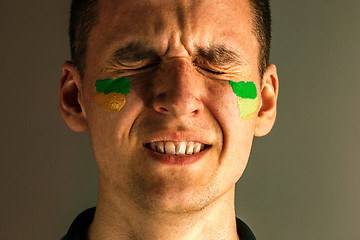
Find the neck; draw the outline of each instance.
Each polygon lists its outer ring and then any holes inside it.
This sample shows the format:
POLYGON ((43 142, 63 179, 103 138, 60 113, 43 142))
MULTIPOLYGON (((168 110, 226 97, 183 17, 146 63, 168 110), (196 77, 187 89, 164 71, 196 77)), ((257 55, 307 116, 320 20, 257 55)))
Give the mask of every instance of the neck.
POLYGON ((235 187, 232 187, 229 191, 224 194, 200 211, 188 213, 163 213, 144 211, 128 201, 120 201, 116 204, 99 196, 94 220, 90 227, 88 235, 90 240, 100 239, 105 240, 158 240, 162 239, 181 240, 235 240, 239 240, 236 230, 236 222, 234 202, 234 195, 235 187))

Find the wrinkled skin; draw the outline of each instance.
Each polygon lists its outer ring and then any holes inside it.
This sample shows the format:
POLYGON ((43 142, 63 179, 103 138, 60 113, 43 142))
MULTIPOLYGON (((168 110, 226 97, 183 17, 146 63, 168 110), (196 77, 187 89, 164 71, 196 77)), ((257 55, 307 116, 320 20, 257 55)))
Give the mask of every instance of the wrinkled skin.
POLYGON ((63 65, 63 75, 60 87, 60 104, 62 114, 69 127, 75 131, 90 131, 93 152, 99 169, 99 196, 95 218, 89 232, 90 239, 237 239, 235 226, 234 199, 235 184, 243 173, 249 157, 253 137, 267 134, 275 122, 278 81, 275 65, 270 65, 263 77, 258 73, 259 45, 253 32, 252 17, 247 0, 231 0, 197 1, 135 0, 129 1, 99 0, 99 22, 91 32, 89 39, 85 73, 83 80, 70 61, 63 65), (200 161, 184 166, 163 164, 155 161, 144 152, 142 144, 148 135, 159 130, 186 131, 201 134, 211 143, 212 148, 200 161), (114 79, 120 76, 130 77, 132 89, 126 96, 126 105, 116 114, 100 107, 91 100, 96 93, 95 80, 109 78, 114 79), (237 98, 227 80, 235 81, 253 81, 257 86, 259 106, 255 116, 246 121, 242 120, 237 105, 237 98), (209 55, 199 54, 199 49, 208 49, 215 46, 231 50, 239 58, 215 62, 209 55), (123 50, 121 58, 113 62, 112 55, 116 50, 130 45, 135 46, 126 54, 123 50), (151 54, 143 58, 133 59, 127 56, 139 56, 139 49, 151 49, 151 54), (222 72, 217 74, 210 71, 222 72))

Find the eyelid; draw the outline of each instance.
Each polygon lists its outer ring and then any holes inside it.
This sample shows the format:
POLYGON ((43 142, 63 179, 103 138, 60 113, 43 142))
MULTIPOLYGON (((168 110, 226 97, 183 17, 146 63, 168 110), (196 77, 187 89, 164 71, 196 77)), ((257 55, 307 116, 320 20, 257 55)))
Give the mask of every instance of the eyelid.
POLYGON ((121 73, 121 74, 134 72, 135 73, 142 72, 153 67, 154 67, 159 64, 159 61, 158 61, 154 59, 146 59, 142 60, 134 62, 126 62, 118 60, 115 62, 111 63, 111 67, 108 67, 108 69, 114 72, 121 73))
POLYGON ((198 66, 200 68, 203 70, 204 70, 212 74, 219 75, 227 74, 224 72, 213 70, 206 68, 198 66))
POLYGON ((119 61, 118 60, 117 65, 122 67, 125 68, 129 68, 134 69, 152 64, 152 61, 146 60, 140 60, 142 61, 132 62, 125 62, 127 63, 119 61))
POLYGON ((234 71, 234 69, 232 70, 229 68, 223 69, 227 71, 223 71, 213 70, 205 67, 199 66, 194 62, 195 63, 193 63, 198 72, 205 77, 216 80, 227 81, 230 79, 235 79, 244 78, 239 76, 238 71, 234 71))
POLYGON ((235 66, 227 64, 226 65, 221 63, 212 63, 205 59, 195 59, 193 62, 193 64, 207 71, 209 71, 215 74, 225 74, 227 70, 228 70, 235 66))
POLYGON ((112 64, 117 65, 122 67, 131 68, 136 68, 140 66, 142 67, 143 66, 155 63, 157 63, 160 61, 159 57, 145 57, 143 58, 139 57, 136 59, 124 59, 118 58, 113 60, 112 63, 112 64))
POLYGON ((144 65, 136 67, 128 66, 127 69, 123 69, 126 70, 132 70, 136 71, 145 69, 153 67, 159 64, 158 62, 154 62, 156 63, 151 63, 144 65))
POLYGON ((197 60, 193 62, 193 65, 197 68, 207 72, 211 74, 217 75, 221 75, 226 74, 226 72, 219 70, 215 67, 208 63, 208 61, 203 60, 201 61, 197 60), (210 67, 207 67, 208 66, 210 67))

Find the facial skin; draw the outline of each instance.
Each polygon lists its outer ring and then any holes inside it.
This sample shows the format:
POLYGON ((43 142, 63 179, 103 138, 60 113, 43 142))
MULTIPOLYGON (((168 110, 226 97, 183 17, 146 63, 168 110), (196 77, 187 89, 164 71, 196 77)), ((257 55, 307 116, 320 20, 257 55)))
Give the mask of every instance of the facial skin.
POLYGON ((94 102, 99 106, 110 111, 115 112, 119 112, 126 103, 126 94, 130 92, 131 87, 128 85, 131 79, 127 79, 123 77, 116 79, 107 79, 97 80, 95 85, 97 92, 93 99, 94 102))
POLYGON ((248 160, 253 137, 266 135, 271 129, 275 120, 278 83, 275 65, 270 65, 264 75, 262 87, 258 70, 259 54, 258 43, 253 31, 248 1, 242 0, 187 1, 145 0, 118 1, 113 0, 100 0, 99 24, 92 30, 89 38, 85 74, 83 80, 69 61, 63 65, 63 75, 60 86, 60 102, 61 112, 69 127, 75 131, 89 131, 94 155, 99 169, 99 195, 95 218, 90 230, 90 239, 237 239, 235 226, 234 199, 235 184, 242 175, 248 160), (169 165, 157 162, 146 154, 143 145, 152 134, 162 130, 197 133, 207 140, 212 147, 201 160, 189 165, 169 165), (96 93, 95 82, 100 79, 115 79, 121 76, 130 78, 131 91, 126 96, 126 105, 116 114, 100 107, 91 100, 96 93), (253 81, 257 86, 259 106, 255 116, 246 121, 240 119, 237 98, 227 80, 237 81, 253 81), (124 235, 111 236, 119 228, 124 235), (226 50, 219 55, 215 51, 226 50), (213 74, 213 70, 224 74, 213 74))

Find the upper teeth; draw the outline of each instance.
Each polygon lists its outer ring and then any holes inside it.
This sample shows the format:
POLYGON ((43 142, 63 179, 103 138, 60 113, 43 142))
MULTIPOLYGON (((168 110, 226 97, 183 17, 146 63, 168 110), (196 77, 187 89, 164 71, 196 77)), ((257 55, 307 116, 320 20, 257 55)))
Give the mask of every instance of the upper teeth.
POLYGON ((174 155, 189 155, 193 154, 198 153, 205 148, 205 145, 197 142, 179 142, 162 141, 158 142, 151 142, 150 145, 150 149, 157 152, 162 153, 174 155))

